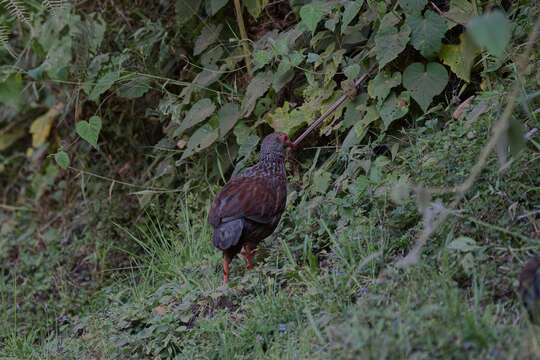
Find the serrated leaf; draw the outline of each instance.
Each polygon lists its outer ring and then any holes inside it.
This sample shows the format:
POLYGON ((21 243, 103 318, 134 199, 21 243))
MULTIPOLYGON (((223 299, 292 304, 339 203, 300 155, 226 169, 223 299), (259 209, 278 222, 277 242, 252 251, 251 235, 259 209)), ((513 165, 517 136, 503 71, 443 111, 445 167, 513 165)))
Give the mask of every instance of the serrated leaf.
MULTIPOLYGON (((403 25, 400 31, 398 32, 396 27, 392 26, 383 26, 382 23, 375 37, 375 50, 377 61, 379 64, 379 68, 383 68, 388 63, 395 59, 405 48, 409 40, 410 29, 407 25, 403 25)), ((383 20, 388 17, 388 13, 383 20)))
POLYGON ((219 134, 222 139, 231 129, 233 129, 238 120, 240 119, 241 115, 240 106, 236 103, 227 103, 218 111, 219 127, 219 134))
POLYGON ((442 46, 439 56, 443 63, 449 66, 452 71, 460 78, 470 83, 470 76, 471 70, 474 64, 474 60, 479 53, 479 50, 466 34, 462 34, 460 37, 460 44, 456 45, 452 45, 446 44, 442 46))
POLYGON ((61 168, 66 169, 69 167, 70 163, 70 159, 68 154, 64 151, 60 151, 54 155, 54 156, 55 161, 61 168))
POLYGON ((246 93, 243 100, 241 109, 244 117, 246 117, 250 115, 254 108, 258 98, 264 95, 269 88, 272 83, 272 72, 268 71, 266 72, 257 74, 251 81, 246 90, 246 93))
POLYGON ((378 73, 368 84, 368 93, 372 98, 376 98, 380 101, 385 100, 389 93, 391 89, 401 84, 401 72, 394 72, 391 76, 389 72, 384 71, 378 73))
POLYGON ((257 19, 260 15, 262 11, 266 6, 268 4, 269 0, 244 0, 243 3, 246 8, 250 14, 255 19, 257 19))
POLYGON ((126 83, 119 86, 117 92, 118 96, 125 98, 132 99, 140 97, 150 90, 150 79, 144 76, 138 76, 126 83))
POLYGON ((305 25, 308 30, 314 33, 318 24, 325 14, 324 4, 320 3, 312 3, 305 5, 300 9, 300 13, 301 23, 305 25))
POLYGON ((345 4, 342 16, 341 27, 341 33, 343 34, 347 27, 358 13, 363 5, 364 1, 365 0, 358 0, 354 1, 349 1, 345 4))
POLYGON ((213 16, 227 4, 229 0, 207 0, 205 1, 206 7, 206 12, 209 16, 213 16))
POLYGON ((200 35, 196 38, 193 53, 196 56, 200 54, 209 46, 216 42, 220 34, 223 27, 223 23, 216 26, 217 25, 209 24, 203 28, 200 35))
POLYGON ((200 9, 201 0, 176 0, 176 17, 179 24, 181 25, 187 22, 192 19, 194 15, 198 13, 199 7, 200 9))
POLYGON ((409 110, 410 100, 410 93, 407 91, 403 91, 398 97, 392 92, 388 98, 382 104, 378 110, 381 118, 384 124, 384 129, 387 130, 393 121, 401 118, 407 114, 409 110))
POLYGON ((63 109, 63 104, 59 104, 59 105, 52 108, 47 111, 44 115, 40 116, 33 121, 30 128, 30 132, 32 135, 32 147, 36 148, 43 144, 47 139, 50 133, 51 128, 54 121, 59 114, 61 109, 63 109))
POLYGON ((352 80, 356 79, 359 76, 360 72, 360 65, 358 64, 351 64, 344 69, 344 74, 346 75, 347 79, 352 80))
POLYGON ((213 128, 208 124, 204 124, 204 125, 197 129, 191 136, 188 142, 187 147, 182 156, 181 161, 205 149, 214 143, 219 137, 218 130, 213 128))
POLYGON ((404 10, 405 13, 410 14, 419 14, 424 8, 427 3, 427 0, 399 0, 400 7, 404 10))
POLYGON ((474 16, 475 12, 475 8, 473 4, 466 0, 451 0, 449 6, 449 10, 444 14, 449 18, 455 21, 448 21, 448 29, 452 28, 459 25, 455 23, 465 24, 474 16))
POLYGON ((440 50, 442 43, 441 41, 447 29, 446 22, 441 16, 430 10, 427 10, 424 14, 408 15, 406 21, 411 29, 411 44, 425 57, 430 57, 436 54, 440 50))
POLYGON ((253 59, 254 71, 255 71, 262 68, 267 65, 271 62, 273 58, 273 53, 269 50, 255 50, 253 54, 253 59))
POLYGON ((501 58, 511 38, 512 25, 505 15, 500 11, 497 10, 490 13, 474 18, 468 23, 467 28, 468 32, 479 47, 486 48, 489 53, 497 58, 501 58))
POLYGON ((205 98, 196 102, 191 108, 186 115, 184 119, 175 133, 176 137, 177 136, 181 135, 184 131, 189 129, 203 121, 213 114, 215 112, 216 108, 215 104, 209 98, 205 98))
POLYGON ((426 112, 434 97, 443 91, 448 81, 448 73, 442 64, 432 62, 426 65, 419 63, 413 63, 407 67, 403 74, 403 86, 410 91, 412 97, 420 106, 424 112, 426 112))
POLYGON ((97 148, 97 143, 102 125, 101 117, 97 116, 93 116, 87 121, 80 121, 76 123, 76 131, 79 136, 90 144, 95 148, 97 148))
POLYGON ((464 236, 460 236, 447 245, 448 249, 464 252, 469 252, 478 249, 478 244, 477 246, 475 240, 469 237, 464 236))
POLYGON ((114 70, 115 71, 109 71, 99 78, 97 82, 90 92, 88 97, 91 101, 95 101, 99 100, 100 95, 109 90, 118 79, 120 75, 118 71, 114 70))

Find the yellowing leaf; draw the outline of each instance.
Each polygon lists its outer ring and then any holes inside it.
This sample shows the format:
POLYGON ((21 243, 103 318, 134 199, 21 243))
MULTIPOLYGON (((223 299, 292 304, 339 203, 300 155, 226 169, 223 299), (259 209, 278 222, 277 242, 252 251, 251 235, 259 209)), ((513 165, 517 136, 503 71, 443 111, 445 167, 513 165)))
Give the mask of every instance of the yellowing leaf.
POLYGON ((36 148, 43 144, 47 139, 50 133, 51 128, 54 121, 59 114, 62 109, 64 105, 61 103, 50 109, 47 113, 35 119, 32 123, 30 128, 30 132, 32 135, 32 147, 36 148))
POLYGON ((459 45, 443 45, 439 55, 444 64, 448 65, 453 72, 460 78, 470 83, 470 74, 472 67, 474 64, 474 60, 479 53, 479 50, 467 35, 463 34, 459 36, 461 41, 459 45))

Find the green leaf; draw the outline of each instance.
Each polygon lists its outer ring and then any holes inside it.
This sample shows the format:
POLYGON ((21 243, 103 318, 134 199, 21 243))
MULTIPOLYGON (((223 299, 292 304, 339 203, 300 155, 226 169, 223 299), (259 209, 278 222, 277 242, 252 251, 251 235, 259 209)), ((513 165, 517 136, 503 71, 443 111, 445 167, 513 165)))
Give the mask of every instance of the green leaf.
POLYGON ((344 74, 346 75, 347 79, 352 80, 356 79, 359 76, 360 72, 360 65, 358 64, 351 64, 344 69, 344 74))
POLYGON ((440 16, 431 10, 427 10, 424 14, 411 15, 407 17, 407 23, 411 29, 411 44, 425 57, 430 57, 436 54, 440 50, 442 43, 441 41, 447 29, 445 20, 440 16))
POLYGON ((118 96, 125 98, 131 99, 138 98, 147 93, 150 89, 150 79, 144 76, 138 76, 124 84, 120 85, 117 91, 118 96))
POLYGON ((434 97, 443 91, 448 81, 448 74, 444 66, 438 63, 433 63, 433 62, 426 65, 419 63, 413 63, 407 67, 403 74, 403 86, 410 91, 412 97, 420 106, 424 112, 426 112, 434 97))
POLYGON ((216 108, 215 104, 208 98, 204 98, 196 102, 191 108, 186 115, 184 119, 175 133, 176 136, 181 135, 185 130, 189 129, 198 124, 206 119, 214 113, 216 108))
POLYGON ((267 65, 271 62, 273 58, 273 53, 269 50, 257 50, 253 52, 253 59, 254 71, 255 71, 262 68, 267 65))
POLYGON ((236 103, 228 103, 223 105, 219 111, 217 115, 219 120, 219 134, 222 139, 231 129, 233 129, 238 120, 240 119, 241 115, 240 106, 236 103))
POLYGON ((404 10, 405 13, 409 14, 413 14, 415 15, 420 13, 424 8, 427 3, 427 0, 399 0, 400 7, 404 10))
POLYGON ((347 27, 358 13, 363 5, 364 1, 365 0, 358 0, 354 1, 348 1, 345 5, 342 16, 341 27, 341 33, 343 34, 347 27))
POLYGON ((213 65, 219 60, 221 59, 224 53, 224 50, 222 46, 214 46, 214 47, 206 51, 201 55, 200 60, 201 64, 206 67, 213 65))
POLYGON ((196 38, 193 53, 196 56, 200 54, 209 46, 216 42, 220 34, 223 27, 223 23, 216 26, 217 25, 209 24, 203 28, 200 35, 196 38))
POLYGON ((464 252, 469 252, 475 250, 479 248, 474 239, 464 236, 460 236, 447 245, 448 249, 464 252))
POLYGON ((243 3, 246 8, 250 14, 255 19, 257 19, 260 15, 265 6, 268 4, 269 0, 244 0, 243 3))
POLYGON ((443 63, 449 66, 452 71, 460 78, 470 83, 470 76, 471 70, 474 64, 474 60, 479 53, 479 50, 466 34, 462 34, 460 37, 460 44, 456 45, 452 45, 446 44, 442 46, 439 56, 443 63))
POLYGON ((502 57, 506 48, 509 43, 511 38, 512 24, 502 12, 497 10, 490 13, 474 18, 468 23, 467 28, 468 33, 470 33, 473 39, 479 47, 487 49, 488 53, 498 58, 502 57))
POLYGON ((109 71, 99 78, 97 82, 90 92, 88 98, 92 101, 98 102, 100 95, 104 93, 112 87, 114 83, 118 80, 120 75, 118 71, 114 70, 115 71, 109 71))
POLYGON ((18 109, 21 104, 23 100, 21 95, 22 95, 23 84, 21 75, 18 73, 13 73, 6 77, 0 84, 0 103, 13 108, 18 109))
POLYGON ((400 95, 396 97, 395 93, 392 92, 390 96, 383 103, 378 110, 381 118, 384 124, 384 129, 387 130, 393 121, 403 117, 407 114, 409 110, 410 100, 410 93, 407 91, 403 91, 400 95))
POLYGON ((87 121, 80 121, 76 123, 76 132, 79 136, 90 144, 97 149, 97 143, 102 125, 101 117, 97 116, 93 116, 87 121))
POLYGON ((208 124, 204 124, 193 133, 188 142, 186 149, 183 154, 180 161, 181 161, 205 149, 214 143, 219 137, 218 130, 213 128, 208 124))
POLYGON ((386 14, 375 37, 375 47, 376 57, 379 64, 379 68, 383 68, 388 63, 395 59, 405 48, 409 40, 410 29, 407 25, 403 25, 400 31, 398 32, 396 27, 388 24, 392 23, 395 18, 394 14, 386 14))
POLYGON ((376 98, 380 101, 384 100, 389 94, 391 89, 401 84, 401 72, 394 72, 391 76, 389 72, 384 71, 378 73, 368 84, 368 93, 372 98, 376 98))
POLYGON ((320 3, 312 3, 305 5, 300 9, 300 13, 301 23, 305 25, 307 29, 314 33, 318 24, 325 14, 324 4, 320 3))
POLYGON ((176 0, 176 17, 179 24, 181 25, 189 21, 193 16, 197 14, 201 4, 201 0, 176 0))
POLYGON ((449 6, 449 10, 444 14, 449 18, 455 21, 447 20, 449 30, 450 29, 458 25, 456 22, 461 24, 465 24, 474 16, 475 12, 475 6, 467 0, 451 0, 449 6))
POLYGON ((54 158, 56 162, 61 168, 66 169, 69 167, 70 163, 70 159, 68 154, 64 151, 60 151, 54 155, 54 158))
POLYGON ((209 16, 213 16, 222 8, 227 4, 229 0, 206 0, 206 12, 209 16))
POLYGON ((326 171, 318 169, 313 175, 313 189, 316 193, 325 194, 330 184, 332 178, 330 173, 326 171))
POLYGON ((293 79, 294 75, 294 71, 290 63, 285 61, 281 61, 278 66, 277 70, 273 77, 272 86, 276 93, 280 91, 287 83, 293 79))
POLYGON ((243 100, 241 109, 244 117, 249 116, 255 107, 256 101, 259 97, 263 96, 269 88, 272 83, 272 79, 273 77, 272 72, 268 71, 266 72, 257 74, 251 81, 247 88, 246 93, 243 100))

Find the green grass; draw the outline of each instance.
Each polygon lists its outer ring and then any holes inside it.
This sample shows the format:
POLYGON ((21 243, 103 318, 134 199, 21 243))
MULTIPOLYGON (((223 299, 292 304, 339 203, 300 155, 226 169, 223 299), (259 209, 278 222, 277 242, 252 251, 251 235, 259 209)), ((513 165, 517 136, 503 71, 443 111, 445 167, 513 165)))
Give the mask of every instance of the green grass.
POLYGON ((346 175, 339 178, 341 189, 337 192, 331 184, 323 192, 309 172, 303 179, 292 179, 293 185, 302 180, 302 188, 289 198, 290 202, 277 233, 260 247, 255 270, 247 272, 242 259, 234 260, 230 287, 221 287, 221 254, 211 247, 211 230, 206 221, 208 202, 200 202, 194 193, 183 197, 175 213, 162 214, 156 206, 147 211, 137 226, 118 228, 143 251, 131 253, 132 270, 122 272, 118 281, 98 293, 90 310, 56 328, 45 337, 30 333, 5 338, 1 355, 19 358, 198 358, 202 359, 397 358, 534 358, 540 350, 538 330, 529 324, 515 292, 520 265, 540 246, 532 219, 517 216, 535 209, 540 201, 538 151, 532 144, 521 152, 507 172, 501 173, 495 156, 491 157, 486 171, 463 202, 458 216, 452 216, 429 241, 419 264, 406 270, 394 268, 394 261, 409 250, 421 228, 421 217, 412 197, 397 205, 391 199, 392 185, 400 176, 407 175, 411 182, 428 186, 458 184, 467 174, 485 140, 493 117, 485 116, 472 125, 477 137, 465 137, 463 123, 454 121, 441 130, 422 127, 410 130, 404 135, 411 145, 401 147, 394 161, 375 160, 367 173, 335 154, 320 158, 333 172, 332 184, 336 183, 339 168, 346 175), (447 246, 461 235, 475 240, 476 247, 462 251, 447 246), (449 149, 461 154, 459 162, 449 149))

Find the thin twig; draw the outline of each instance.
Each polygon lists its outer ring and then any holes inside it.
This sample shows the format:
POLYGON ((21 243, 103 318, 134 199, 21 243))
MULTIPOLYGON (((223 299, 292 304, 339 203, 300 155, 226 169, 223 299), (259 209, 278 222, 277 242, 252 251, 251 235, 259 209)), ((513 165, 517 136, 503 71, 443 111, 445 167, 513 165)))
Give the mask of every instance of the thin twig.
MULTIPOLYGON (((334 103, 317 119, 313 123, 293 142, 293 146, 297 147, 301 141, 311 133, 315 129, 322 124, 322 122, 342 105, 346 100, 350 98, 349 94, 344 94, 334 103)), ((357 89, 371 74, 376 67, 374 64, 365 74, 358 78, 354 82, 354 87, 357 89)))
POLYGON ((465 26, 465 24, 450 17, 440 9, 437 5, 430 1, 430 4, 431 6, 440 16, 445 18, 456 24, 460 25, 465 26))

